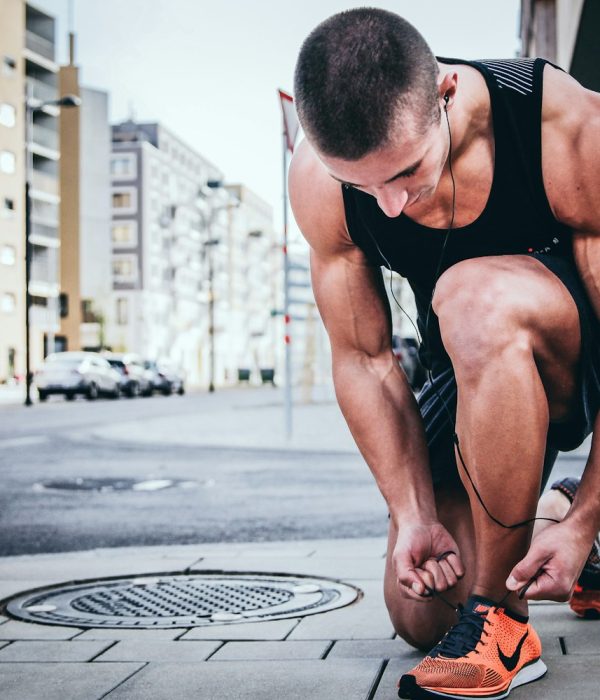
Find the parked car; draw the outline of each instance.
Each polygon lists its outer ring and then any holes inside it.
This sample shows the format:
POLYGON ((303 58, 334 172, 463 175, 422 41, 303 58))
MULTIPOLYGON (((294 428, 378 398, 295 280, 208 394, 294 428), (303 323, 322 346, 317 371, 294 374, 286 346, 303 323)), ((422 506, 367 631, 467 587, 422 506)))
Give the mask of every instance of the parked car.
POLYGON ((122 393, 131 398, 138 396, 151 396, 153 392, 153 385, 151 379, 144 366, 142 359, 138 356, 134 354, 128 353, 122 354, 108 353, 103 355, 113 368, 118 371, 120 378, 120 389, 122 393))
POLYGON ((164 395, 168 395, 175 393, 182 395, 185 393, 184 380, 183 374, 169 362, 165 360, 158 361, 154 360, 145 360, 144 366, 150 375, 154 390, 160 392, 164 395))
POLYGON ((419 347, 417 341, 413 338, 405 338, 397 335, 392 335, 392 349, 407 377, 411 388, 415 391, 419 390, 425 382, 426 378, 426 372, 420 362, 418 352, 419 347))
POLYGON ((73 400, 77 394, 85 395, 89 400, 93 400, 102 395, 117 399, 120 395, 119 376, 110 365, 100 354, 91 352, 61 352, 48 355, 43 364, 36 372, 34 376, 34 382, 37 388, 40 401, 45 401, 50 394, 63 394, 67 400, 73 400))

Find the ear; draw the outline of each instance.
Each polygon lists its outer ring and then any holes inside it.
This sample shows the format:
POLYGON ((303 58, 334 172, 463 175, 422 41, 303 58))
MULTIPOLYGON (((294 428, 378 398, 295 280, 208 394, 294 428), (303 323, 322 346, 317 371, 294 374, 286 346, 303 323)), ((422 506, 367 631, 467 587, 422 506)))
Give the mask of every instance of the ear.
POLYGON ((438 93, 442 109, 451 107, 457 92, 458 74, 454 72, 450 72, 443 75, 438 83, 438 93))

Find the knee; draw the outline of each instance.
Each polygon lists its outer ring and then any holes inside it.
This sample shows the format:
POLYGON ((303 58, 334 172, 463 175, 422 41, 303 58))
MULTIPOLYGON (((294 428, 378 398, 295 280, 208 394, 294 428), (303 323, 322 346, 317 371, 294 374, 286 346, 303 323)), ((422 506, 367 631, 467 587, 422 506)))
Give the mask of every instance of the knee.
POLYGON ((444 345, 453 362, 455 369, 468 377, 469 373, 479 376, 482 369, 495 359, 501 359, 504 363, 506 353, 530 355, 532 351, 530 332, 526 326, 524 304, 513 289, 509 288, 508 278, 502 271, 480 259, 461 261, 445 271, 438 281, 433 298, 432 307, 439 319, 440 331, 444 345))
POLYGON ((410 645, 422 651, 429 651, 439 642, 449 627, 451 623, 433 615, 429 609, 432 604, 414 602, 400 597, 397 587, 392 587, 387 580, 384 587, 384 596, 391 622, 397 635, 410 645))

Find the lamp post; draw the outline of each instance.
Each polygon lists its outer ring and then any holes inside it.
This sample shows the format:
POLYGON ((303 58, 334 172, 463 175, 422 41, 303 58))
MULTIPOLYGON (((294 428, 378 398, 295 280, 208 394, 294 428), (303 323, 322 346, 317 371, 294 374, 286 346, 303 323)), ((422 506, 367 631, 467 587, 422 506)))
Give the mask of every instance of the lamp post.
POLYGON ((49 106, 62 107, 78 107, 81 103, 81 99, 75 95, 66 95, 56 100, 36 101, 33 97, 31 84, 28 89, 25 105, 26 118, 25 123, 25 320, 26 364, 25 378, 26 384, 26 395, 24 405, 32 406, 31 393, 31 368, 30 345, 30 318, 31 296, 29 291, 31 272, 31 247, 30 243, 31 225, 31 174, 33 170, 33 156, 30 146, 30 142, 33 131, 33 114, 49 106))

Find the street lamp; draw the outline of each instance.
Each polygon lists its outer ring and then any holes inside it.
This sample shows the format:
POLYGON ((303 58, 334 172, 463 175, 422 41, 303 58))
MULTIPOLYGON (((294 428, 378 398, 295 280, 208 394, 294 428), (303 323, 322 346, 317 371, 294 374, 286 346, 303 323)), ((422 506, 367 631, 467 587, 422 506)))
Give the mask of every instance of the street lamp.
POLYGON ((72 108, 81 105, 81 99, 75 95, 66 95, 56 100, 38 101, 34 100, 32 94, 32 88, 30 85, 25 103, 26 120, 25 129, 25 312, 26 368, 25 374, 26 386, 25 406, 32 406, 31 391, 30 325, 30 314, 31 298, 29 289, 31 273, 31 247, 30 243, 31 225, 31 200, 30 193, 31 185, 30 181, 33 168, 33 156, 30 146, 34 113, 40 111, 49 106, 72 108))
MULTIPOLYGON (((240 202, 234 197, 230 195, 227 202, 221 205, 211 206, 207 217, 199 207, 202 222, 207 234, 207 239, 204 243, 204 249, 207 255, 208 263, 209 305, 209 355, 210 359, 209 370, 209 393, 214 393, 215 389, 215 317, 214 294, 214 271, 212 247, 219 244, 220 240, 212 237, 212 226, 219 212, 239 206, 240 202)), ((223 184, 221 180, 208 180, 205 187, 210 191, 223 190, 223 184)), ((199 192, 200 197, 210 202, 212 198, 212 192, 207 193, 205 188, 201 188, 199 192)))

